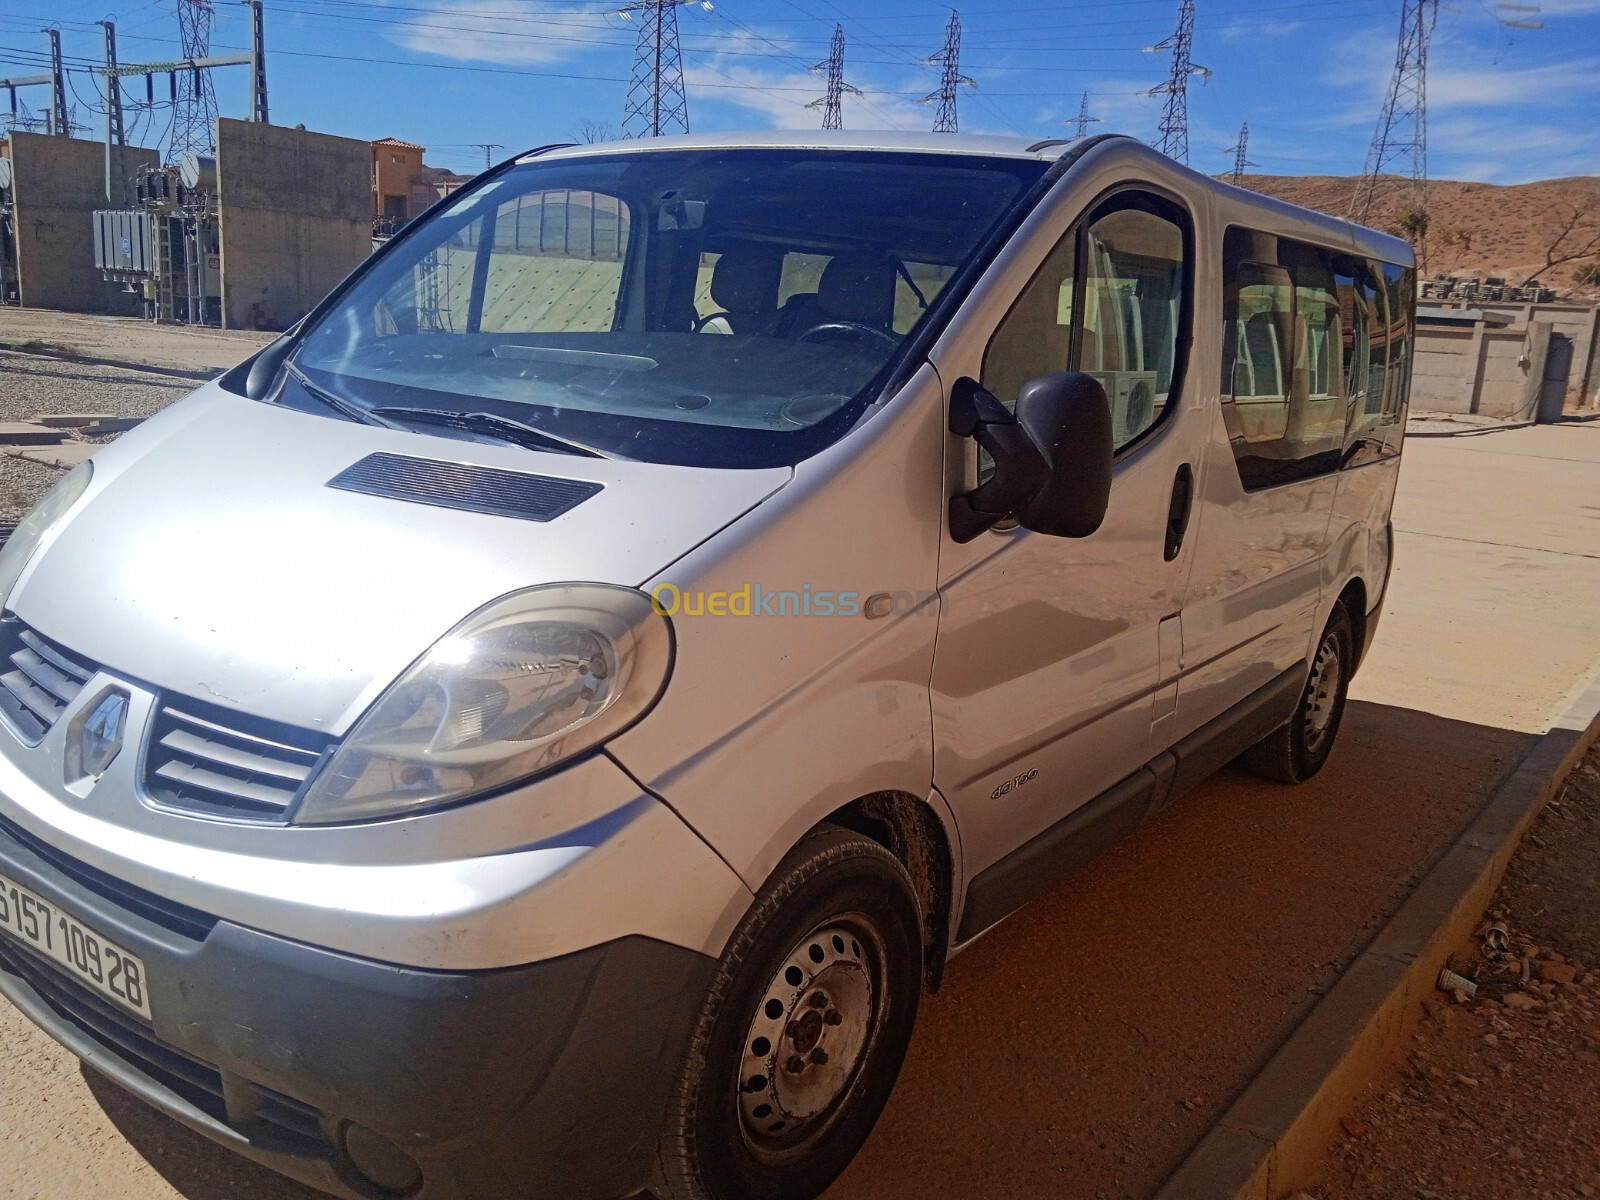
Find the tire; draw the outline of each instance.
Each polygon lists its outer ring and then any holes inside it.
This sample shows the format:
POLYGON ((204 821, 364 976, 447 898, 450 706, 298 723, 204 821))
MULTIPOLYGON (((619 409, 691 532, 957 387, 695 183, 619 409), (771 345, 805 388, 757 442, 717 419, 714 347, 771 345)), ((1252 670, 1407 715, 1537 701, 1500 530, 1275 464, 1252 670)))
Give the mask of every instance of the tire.
POLYGON ((1356 663, 1353 624, 1342 602, 1336 605, 1324 630, 1296 711, 1289 721, 1246 751, 1242 759, 1247 767, 1260 776, 1283 783, 1302 783, 1317 774, 1329 758, 1342 721, 1350 679, 1356 663))
POLYGON ((866 1139, 889 1097, 908 1046, 920 998, 922 970, 922 924, 913 886, 901 864, 879 844, 842 829, 827 826, 798 845, 780 865, 730 939, 698 1020, 659 1138, 654 1192, 659 1200, 809 1200, 822 1192, 846 1167, 866 1139))

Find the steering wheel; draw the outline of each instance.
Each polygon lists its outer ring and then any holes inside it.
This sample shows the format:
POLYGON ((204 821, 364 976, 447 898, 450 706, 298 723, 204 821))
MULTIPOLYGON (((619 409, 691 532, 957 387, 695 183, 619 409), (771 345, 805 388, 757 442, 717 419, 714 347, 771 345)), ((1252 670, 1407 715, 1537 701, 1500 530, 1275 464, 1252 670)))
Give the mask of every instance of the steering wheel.
POLYGON ((816 325, 800 334, 795 340, 799 342, 815 341, 818 335, 841 335, 852 338, 864 336, 879 339, 892 349, 898 348, 900 342, 897 336, 885 330, 863 323, 846 320, 834 320, 816 325))
POLYGON ((712 333, 732 333, 732 313, 725 311, 717 311, 698 318, 694 324, 693 331, 697 333, 707 332, 706 328, 711 322, 720 318, 725 319, 726 323, 726 330, 713 330, 712 333))

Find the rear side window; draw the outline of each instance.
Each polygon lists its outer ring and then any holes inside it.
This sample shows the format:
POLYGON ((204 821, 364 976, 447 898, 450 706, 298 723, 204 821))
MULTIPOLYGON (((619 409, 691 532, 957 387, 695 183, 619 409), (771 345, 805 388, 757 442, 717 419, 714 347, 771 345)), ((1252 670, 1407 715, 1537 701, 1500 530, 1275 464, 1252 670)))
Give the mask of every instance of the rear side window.
POLYGON ((1228 229, 1224 245, 1224 312, 1223 411, 1241 480, 1250 491, 1312 477, 1398 453, 1408 385, 1412 306, 1405 291, 1413 273, 1331 250, 1239 228, 1228 229))

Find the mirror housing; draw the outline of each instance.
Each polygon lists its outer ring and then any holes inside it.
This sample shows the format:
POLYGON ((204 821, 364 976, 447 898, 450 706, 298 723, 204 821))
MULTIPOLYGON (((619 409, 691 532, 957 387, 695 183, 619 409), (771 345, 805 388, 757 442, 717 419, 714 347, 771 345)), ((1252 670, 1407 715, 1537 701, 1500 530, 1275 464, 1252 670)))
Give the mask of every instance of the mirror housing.
POLYGON ((1043 485, 1017 515, 1021 525, 1032 531, 1052 536, 1080 538, 1093 534, 1102 525, 1109 503, 1113 467, 1114 441, 1110 404, 1101 383, 1086 373, 1072 372, 1039 377, 1022 386, 1017 400, 1017 420, 1052 467, 1043 485))
POLYGON ((1014 519, 1031 531, 1052 536, 1087 537, 1100 527, 1108 505, 1112 470, 1113 442, 1110 406, 1103 388, 1093 377, 1080 373, 1062 373, 1037 378, 1022 386, 1015 415, 969 377, 957 381, 951 392, 950 431, 976 440, 994 458, 994 475, 973 491, 955 496, 950 500, 949 523, 952 539, 965 544, 1004 520, 1014 519))

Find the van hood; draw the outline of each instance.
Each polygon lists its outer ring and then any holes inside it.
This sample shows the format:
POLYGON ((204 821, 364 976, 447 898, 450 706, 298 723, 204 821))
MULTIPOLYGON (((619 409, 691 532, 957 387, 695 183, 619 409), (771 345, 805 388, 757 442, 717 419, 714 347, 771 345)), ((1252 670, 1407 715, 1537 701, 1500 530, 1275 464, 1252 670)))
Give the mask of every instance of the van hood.
POLYGON ((341 735, 389 683, 464 617, 506 593, 545 583, 591 582, 638 586, 785 485, 790 470, 723 471, 577 457, 375 427, 301 413, 237 397, 212 384, 97 453, 91 490, 37 553, 11 596, 10 609, 49 638, 131 680, 277 721, 341 735), (378 453, 600 485, 566 490, 593 494, 548 521, 491 515, 330 487, 328 481, 378 453))

